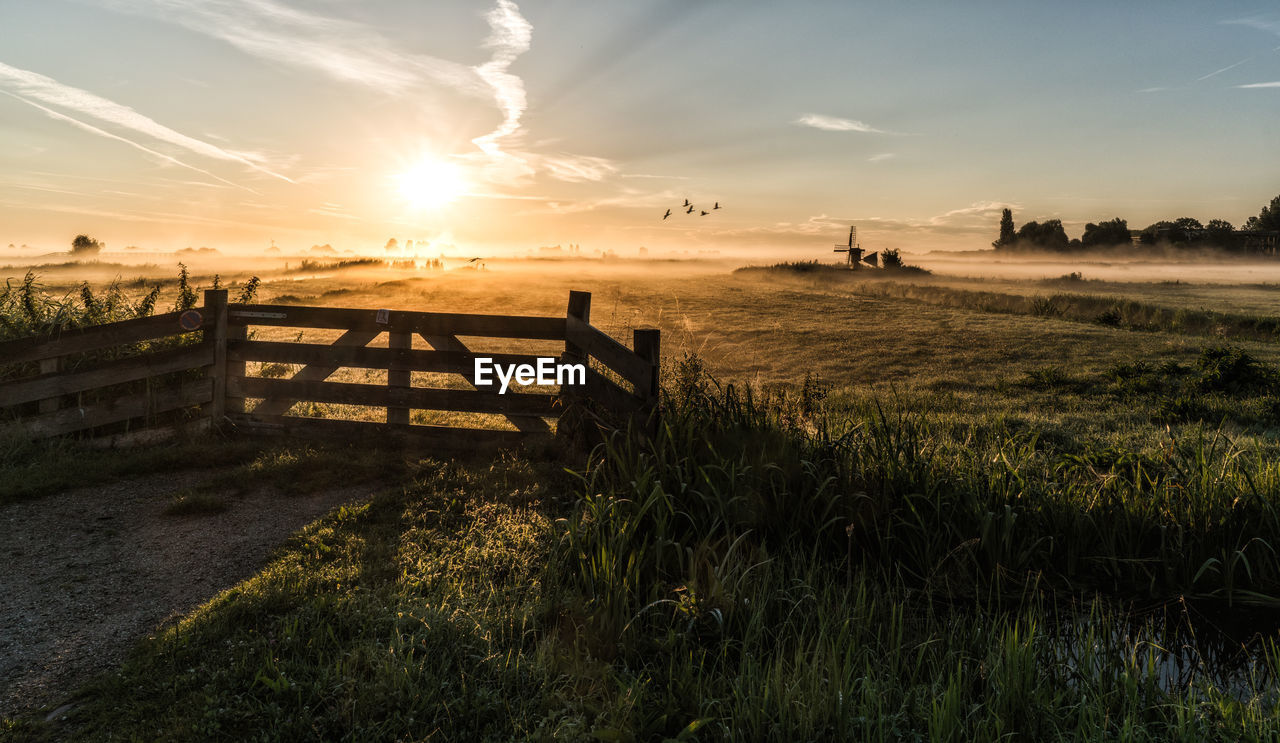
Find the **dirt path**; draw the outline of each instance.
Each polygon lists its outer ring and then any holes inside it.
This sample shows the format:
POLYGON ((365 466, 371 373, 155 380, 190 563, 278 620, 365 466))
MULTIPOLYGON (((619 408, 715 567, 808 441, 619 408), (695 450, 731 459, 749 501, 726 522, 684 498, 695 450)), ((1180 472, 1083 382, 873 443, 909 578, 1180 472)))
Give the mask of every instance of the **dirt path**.
POLYGON ((61 702, 82 683, 119 663, 131 646, 167 619, 190 611, 220 592, 257 572, 272 549, 290 534, 339 504, 367 499, 379 485, 367 484, 300 496, 259 491, 229 498, 230 509, 214 514, 179 516, 163 514, 174 494, 212 479, 216 470, 162 474, 74 491, 0 507, 0 698, 0 713, 11 714, 61 702))

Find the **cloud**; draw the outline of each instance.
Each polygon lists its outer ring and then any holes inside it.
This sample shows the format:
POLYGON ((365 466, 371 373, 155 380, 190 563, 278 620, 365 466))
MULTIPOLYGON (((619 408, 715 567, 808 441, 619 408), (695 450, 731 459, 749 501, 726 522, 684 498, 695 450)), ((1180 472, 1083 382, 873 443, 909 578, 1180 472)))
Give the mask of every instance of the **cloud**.
POLYGON ((493 96, 504 119, 494 131, 472 140, 485 154, 498 155, 497 140, 515 133, 527 104, 523 81, 507 68, 530 47, 532 28, 512 0, 500 0, 485 16, 491 31, 483 46, 493 52, 485 64, 470 66, 429 55, 401 51, 390 39, 363 24, 293 8, 272 0, 109 0, 118 10, 151 15, 226 42, 249 55, 288 66, 318 72, 338 81, 355 84, 390 95, 407 96, 434 83, 473 97, 493 96))
POLYGON ((475 176, 494 184, 515 185, 526 183, 540 168, 556 179, 574 182, 598 180, 617 170, 605 159, 565 154, 543 155, 505 150, 500 143, 518 136, 528 103, 523 79, 509 70, 512 64, 531 48, 533 28, 513 0, 499 0, 484 16, 490 31, 482 46, 491 53, 487 62, 472 66, 428 55, 401 51, 392 40, 363 24, 290 7, 274 0, 107 0, 112 7, 123 11, 154 16, 227 43, 252 56, 288 66, 318 72, 333 79, 404 98, 433 85, 441 85, 472 98, 492 97, 503 119, 493 130, 471 140, 481 152, 460 157, 476 170, 475 176))
POLYGON ((637 173, 628 173, 619 176, 623 178, 646 179, 682 180, 690 180, 690 176, 665 175, 659 174, 637 173))
POLYGON ((508 0, 498 0, 497 6, 485 15, 492 32, 483 45, 494 52, 489 62, 475 68, 476 72, 492 89, 497 103, 504 116, 504 121, 493 132, 471 140, 486 154, 494 155, 499 152, 497 140, 515 133, 519 128, 519 121, 527 106, 526 92, 521 78, 508 72, 510 65, 531 46, 532 26, 519 12, 518 6, 508 0))
POLYGON ((882 153, 873 155, 868 158, 868 162, 875 163, 883 162, 897 157, 897 153, 882 153))
POLYGON ((889 132, 875 128, 861 121, 816 114, 804 114, 793 122, 798 125, 811 127, 826 131, 850 131, 855 132, 885 134, 889 132))
POLYGON ((1280 81, 1273 81, 1269 82, 1264 82, 1238 85, 1233 87, 1240 89, 1276 88, 1280 88, 1280 81))
POLYGON ((6 91, 0 91, 3 94, 27 104, 43 112, 53 119, 65 122, 94 134, 124 143, 164 162, 193 170, 213 178, 224 183, 255 193, 252 189, 245 187, 223 178, 211 172, 186 163, 164 153, 154 150, 134 141, 58 112, 20 96, 6 91))
POLYGON ((928 224, 934 226, 942 226, 973 225, 975 221, 981 224, 987 224, 993 219, 998 219, 1004 208, 1019 209, 1020 205, 991 201, 976 202, 967 207, 958 208, 930 218, 928 224))
POLYGON ((1222 25, 1241 25, 1265 32, 1269 32, 1273 34, 1280 35, 1280 21, 1256 18, 1247 18, 1222 21, 1222 25))
POLYGON ((318 71, 335 79, 367 86, 392 94, 405 94, 422 85, 425 79, 476 95, 483 95, 486 91, 484 84, 468 66, 422 54, 409 54, 396 50, 391 41, 362 24, 298 10, 270 0, 109 0, 110 6, 123 11, 159 17, 188 29, 226 42, 249 55, 294 67, 318 71))
MULTIPOLYGON (((256 171, 290 182, 289 178, 265 168, 246 156, 188 136, 162 125, 130 108, 78 88, 66 85, 46 76, 0 63, 0 86, 9 88, 12 95, 51 114, 50 110, 33 103, 30 99, 73 111, 144 135, 206 157, 238 163, 256 171)), ((142 149, 146 149, 129 140, 108 134, 102 130, 64 116, 62 117, 96 133, 112 136, 142 149)), ((192 167, 171 158, 167 158, 177 164, 192 167)))
POLYGON ((569 182, 598 182, 617 171, 617 167, 610 161, 604 158, 566 153, 559 153, 548 155, 534 155, 530 153, 524 153, 526 157, 531 159, 547 171, 549 175, 559 180, 569 182))

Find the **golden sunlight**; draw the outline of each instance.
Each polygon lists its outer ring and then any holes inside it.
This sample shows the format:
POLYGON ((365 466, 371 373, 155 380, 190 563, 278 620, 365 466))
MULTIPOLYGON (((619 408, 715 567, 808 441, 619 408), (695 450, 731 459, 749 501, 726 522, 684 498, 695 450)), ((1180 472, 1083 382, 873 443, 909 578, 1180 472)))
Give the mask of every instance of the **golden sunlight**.
POLYGON ((433 208, 442 206, 458 198, 465 189, 466 183, 461 171, 455 164, 432 156, 424 156, 414 167, 398 176, 399 190, 403 198, 415 208, 433 208))

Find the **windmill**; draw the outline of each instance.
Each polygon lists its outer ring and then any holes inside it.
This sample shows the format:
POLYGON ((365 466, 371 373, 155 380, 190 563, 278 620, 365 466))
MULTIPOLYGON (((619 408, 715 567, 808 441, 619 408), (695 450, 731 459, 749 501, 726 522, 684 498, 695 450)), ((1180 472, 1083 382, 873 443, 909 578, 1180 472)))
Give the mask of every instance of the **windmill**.
POLYGON ((856 270, 860 267, 860 262, 862 259, 862 248, 857 244, 856 237, 856 226, 851 226, 847 245, 843 246, 839 244, 835 244, 833 252, 840 252, 847 253, 847 263, 850 268, 856 270))

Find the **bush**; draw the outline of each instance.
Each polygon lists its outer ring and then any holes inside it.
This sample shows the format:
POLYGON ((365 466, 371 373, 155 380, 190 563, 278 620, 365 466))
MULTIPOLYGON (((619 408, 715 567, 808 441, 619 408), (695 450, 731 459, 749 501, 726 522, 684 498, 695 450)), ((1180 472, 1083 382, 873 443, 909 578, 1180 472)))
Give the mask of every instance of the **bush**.
POLYGON ((1122 322, 1122 314, 1118 307, 1111 307, 1101 313, 1095 318, 1095 322, 1101 325, 1112 327, 1119 327, 1122 322))
POLYGON ((1197 363, 1200 375, 1197 381, 1198 388, 1204 391, 1218 391, 1238 394, 1243 393, 1267 391, 1275 385, 1277 379, 1275 370, 1265 367, 1262 363, 1239 347, 1231 346, 1221 346, 1203 349, 1197 363))

